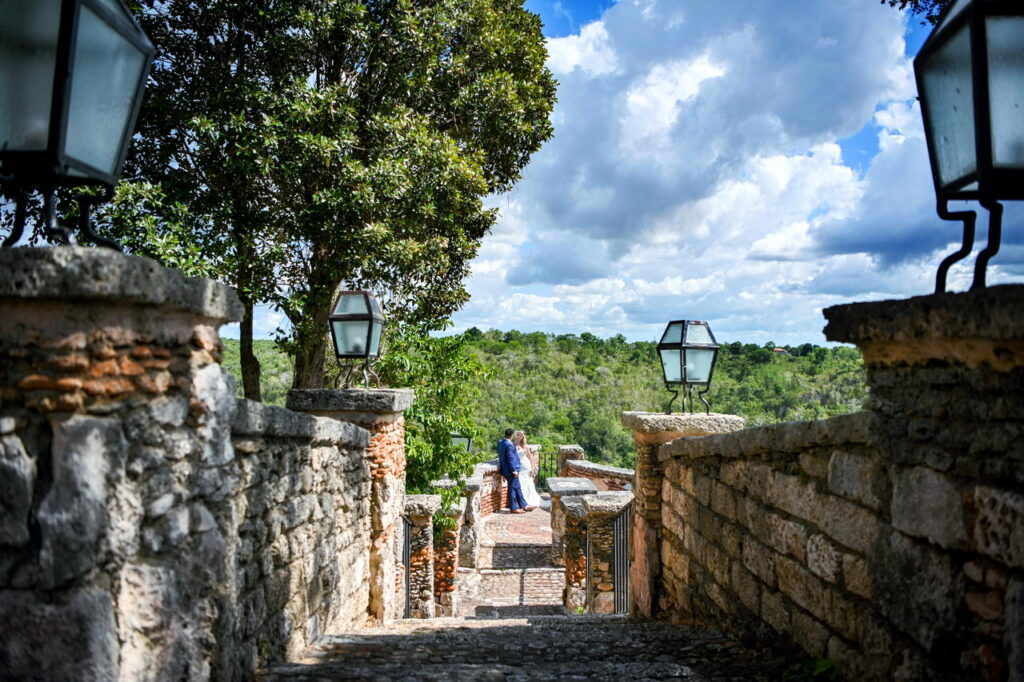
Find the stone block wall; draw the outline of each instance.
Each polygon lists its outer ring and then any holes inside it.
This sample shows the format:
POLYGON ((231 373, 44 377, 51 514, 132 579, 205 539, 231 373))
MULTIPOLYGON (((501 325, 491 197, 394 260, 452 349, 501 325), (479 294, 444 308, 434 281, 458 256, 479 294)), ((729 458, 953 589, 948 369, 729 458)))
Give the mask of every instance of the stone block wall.
POLYGON ((147 260, 101 249, 61 248, 0 249, 0 436, 0 678, 63 680, 250 680, 258 663, 294 654, 326 628, 360 625, 366 620, 370 474, 365 458, 369 435, 362 428, 235 400, 233 383, 219 365, 219 326, 240 317, 241 309, 231 290, 209 281, 190 279, 147 260))
POLYGON ((567 527, 567 519, 564 506, 560 504, 560 500, 565 497, 576 497, 596 494, 597 488, 593 482, 584 478, 571 478, 553 477, 546 480, 551 498, 550 510, 552 535, 551 554, 551 563, 556 566, 564 566, 564 538, 567 527))
POLYGON ((616 545, 614 535, 615 518, 625 510, 633 501, 633 495, 628 492, 600 492, 594 495, 581 497, 582 502, 587 518, 587 547, 589 552, 587 563, 589 570, 586 587, 586 605, 589 612, 610 614, 615 612, 615 594, 617 589, 626 589, 625 585, 617 585, 614 567, 616 558, 616 545))
MULTIPOLYGON (((565 583, 562 596, 562 603, 569 614, 586 609, 587 603, 587 512, 581 496, 562 496, 557 501, 561 515, 564 520, 564 527, 561 546, 562 556, 560 563, 564 566, 564 577, 565 583)), ((557 504, 553 499, 552 505, 557 504)))
POLYGON ((404 506, 404 515, 411 522, 408 530, 410 549, 409 582, 410 618, 426 619, 434 618, 436 614, 435 589, 435 563, 433 529, 433 515, 441 508, 442 500, 441 495, 406 495, 404 506))
POLYGON ((845 680, 921 679, 1024 680, 1024 444, 1024 318, 1024 287, 1014 285, 965 293, 845 306, 826 310, 828 339, 855 343, 863 350, 871 394, 864 413, 815 422, 784 424, 662 445, 658 456, 662 471, 662 611, 715 622, 796 643, 809 654, 833 659, 845 680))
POLYGON ((593 482, 598 491, 625 491, 632 490, 635 470, 596 463, 586 460, 565 460, 560 473, 560 477, 577 478, 584 478, 593 482))
POLYGON ((434 592, 437 617, 454 616, 458 611, 457 575, 460 553, 460 541, 466 500, 464 499, 443 515, 452 525, 434 536, 434 592))
POLYGON ((507 494, 505 481, 499 472, 497 466, 497 459, 477 466, 481 482, 479 496, 479 505, 481 517, 494 513, 505 507, 507 494))

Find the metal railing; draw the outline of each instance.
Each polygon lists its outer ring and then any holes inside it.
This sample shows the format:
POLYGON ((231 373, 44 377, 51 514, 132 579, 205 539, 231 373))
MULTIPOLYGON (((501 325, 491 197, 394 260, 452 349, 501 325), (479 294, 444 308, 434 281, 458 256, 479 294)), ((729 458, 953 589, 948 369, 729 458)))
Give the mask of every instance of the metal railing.
POLYGON ((614 548, 614 583, 615 587, 614 608, 616 614, 629 613, 629 596, 630 588, 629 584, 630 564, 629 556, 630 550, 630 533, 632 524, 633 504, 629 504, 614 520, 613 530, 614 548))
POLYGON ((546 450, 542 449, 539 453, 538 464, 538 481, 537 483, 538 489, 547 490, 546 483, 547 477, 558 477, 557 464, 557 452, 552 450, 546 450))
POLYGON ((410 618, 412 609, 411 588, 411 531, 412 525, 408 518, 402 516, 403 526, 403 537, 402 560, 404 568, 404 601, 403 618, 410 618))

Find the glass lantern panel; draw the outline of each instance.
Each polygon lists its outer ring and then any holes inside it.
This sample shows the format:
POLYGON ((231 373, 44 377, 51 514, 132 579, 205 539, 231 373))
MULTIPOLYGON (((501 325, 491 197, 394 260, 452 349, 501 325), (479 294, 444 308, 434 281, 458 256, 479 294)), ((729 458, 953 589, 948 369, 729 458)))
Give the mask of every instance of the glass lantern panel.
POLYGON ((136 97, 146 65, 146 55, 121 34, 102 20, 92 9, 82 6, 73 62, 66 149, 69 156, 109 174, 115 174, 122 148, 131 133, 129 129, 136 97))
POLYGON ((47 149, 60 14, 60 0, 34 0, 30 2, 0 2, 0 151, 41 151, 47 149))
POLYGON ((687 324, 686 335, 686 344, 714 344, 714 340, 711 336, 710 331, 708 326, 703 324, 687 324))
POLYGON ((931 128, 939 176, 939 186, 944 187, 956 180, 977 170, 973 97, 973 81, 971 69, 970 38, 965 26, 921 64, 923 89, 921 96, 925 103, 924 110, 931 128))
POLYGON ((356 356, 363 357, 367 356, 367 340, 369 320, 351 320, 339 321, 332 321, 336 346, 336 353, 340 356, 356 356))
POLYGON ((998 167, 1011 168, 1024 168, 1024 17, 1014 16, 999 16, 986 18, 988 46, 990 101, 992 132, 993 164, 998 167))
POLYGON ((379 322, 374 322, 371 332, 370 349, 370 357, 378 357, 380 353, 380 342, 382 330, 382 324, 379 322))
POLYGON ((366 297, 362 294, 347 293, 340 296, 333 314, 368 314, 369 312, 366 302, 366 297))
POLYGON ((935 31, 942 30, 947 26, 950 25, 961 12, 975 0, 956 0, 953 5, 948 11, 940 25, 936 27, 935 31))
POLYGON ((383 316, 376 300, 372 295, 369 298, 371 312, 378 316, 383 316))
POLYGON ((676 349, 670 350, 660 350, 659 353, 663 367, 664 375, 666 383, 679 383, 682 381, 681 370, 681 351, 676 349))
POLYGON ((660 342, 664 344, 675 343, 682 343, 683 324, 679 322, 674 323, 670 323, 667 327, 660 342))
POLYGON ((685 351, 686 373, 686 383, 707 383, 710 379, 712 369, 712 365, 715 357, 716 351, 712 350, 705 350, 689 349, 685 351))

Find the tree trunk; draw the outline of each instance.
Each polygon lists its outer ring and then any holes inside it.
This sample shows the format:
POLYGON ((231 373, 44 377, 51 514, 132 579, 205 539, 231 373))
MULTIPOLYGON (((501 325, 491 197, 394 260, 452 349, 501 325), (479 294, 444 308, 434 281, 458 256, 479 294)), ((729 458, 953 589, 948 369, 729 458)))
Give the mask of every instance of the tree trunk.
POLYGON ((250 299, 243 300, 244 312, 240 327, 240 361, 244 394, 247 399, 262 401, 261 394, 261 365, 253 351, 253 318, 254 306, 250 299))
POLYGON ((316 265, 318 261, 322 262, 326 258, 314 257, 314 265, 310 274, 305 306, 298 319, 292 318, 294 339, 296 343, 296 349, 293 380, 293 389, 308 389, 325 388, 327 384, 325 372, 327 358, 329 329, 328 319, 333 298, 338 282, 316 265))
POLYGON ((322 330, 318 333, 313 330, 301 340, 295 358, 295 365, 292 388, 297 389, 310 389, 326 387, 326 379, 325 370, 327 346, 327 315, 323 314, 323 325, 316 325, 322 330))

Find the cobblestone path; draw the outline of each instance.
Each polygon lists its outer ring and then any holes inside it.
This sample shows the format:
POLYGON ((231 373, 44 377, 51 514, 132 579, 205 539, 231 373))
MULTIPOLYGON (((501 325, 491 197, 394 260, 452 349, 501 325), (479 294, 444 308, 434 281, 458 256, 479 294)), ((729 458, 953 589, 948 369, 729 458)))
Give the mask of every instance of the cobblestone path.
POLYGON ((769 652, 747 650, 718 632, 668 624, 635 621, 613 616, 539 616, 495 621, 451 619, 403 621, 378 629, 325 637, 301 662, 277 665, 259 677, 260 682, 322 682, 340 680, 454 680, 458 681, 601 680, 625 681, 674 679, 722 682, 777 682, 788 664, 769 652))

